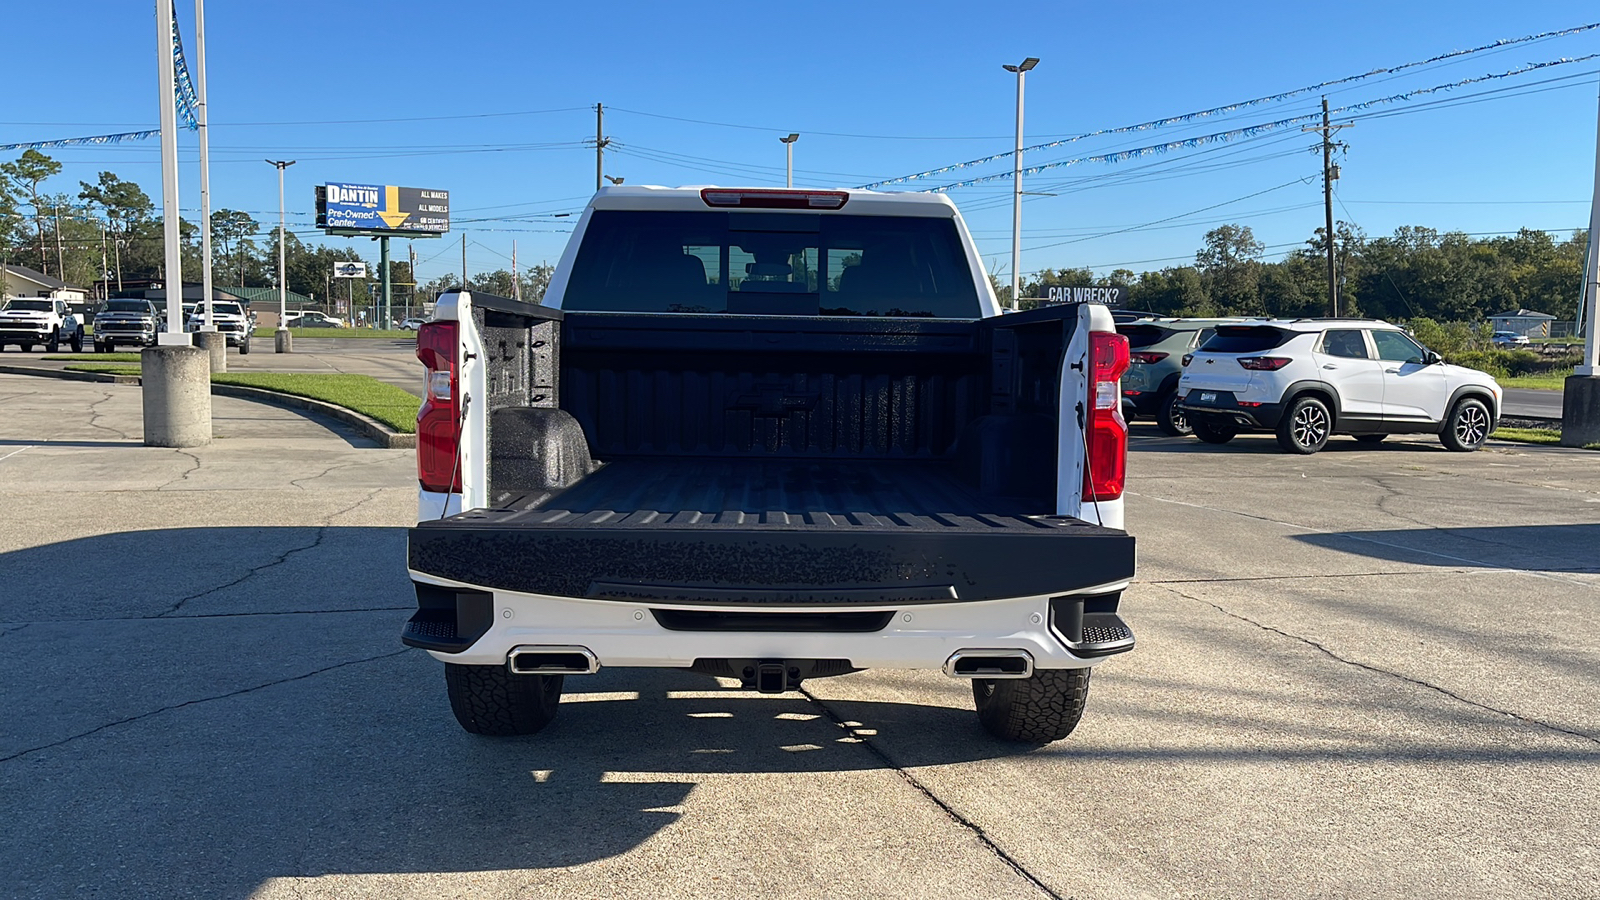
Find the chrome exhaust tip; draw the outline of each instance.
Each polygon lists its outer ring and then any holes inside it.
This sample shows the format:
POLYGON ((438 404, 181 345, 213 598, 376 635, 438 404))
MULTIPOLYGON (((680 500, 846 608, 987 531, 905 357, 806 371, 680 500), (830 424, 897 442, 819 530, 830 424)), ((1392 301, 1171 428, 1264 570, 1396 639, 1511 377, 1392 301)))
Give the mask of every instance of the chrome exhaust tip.
POLYGON ((580 646, 541 645, 524 645, 512 649, 508 655, 507 665, 511 674, 594 674, 600 667, 597 657, 587 648, 580 646))
POLYGON ((1030 677, 1034 671, 1034 660, 1027 651, 1002 649, 962 649, 953 654, 943 666, 944 674, 958 678, 1003 679, 1020 679, 1030 677))

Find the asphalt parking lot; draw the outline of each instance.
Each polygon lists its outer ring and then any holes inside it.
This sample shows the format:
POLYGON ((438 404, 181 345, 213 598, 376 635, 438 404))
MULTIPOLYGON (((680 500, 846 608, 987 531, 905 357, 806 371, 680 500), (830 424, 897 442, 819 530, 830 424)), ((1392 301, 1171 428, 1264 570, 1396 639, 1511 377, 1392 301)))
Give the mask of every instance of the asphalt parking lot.
POLYGON ((1447 454, 1434 439, 1394 439, 1372 447, 1339 437, 1315 457, 1280 455, 1270 437, 1242 437, 1220 449, 1138 428, 1129 470, 1128 527, 1139 539, 1139 578, 1123 604, 1140 646, 1095 670, 1088 713, 1071 739, 1040 749, 995 744, 976 725, 968 686, 935 673, 872 671, 806 683, 807 693, 767 697, 723 689, 714 679, 676 672, 611 670, 571 680, 557 723, 535 738, 493 741, 461 733, 446 706, 440 664, 397 641, 412 601, 403 561, 404 529, 415 513, 412 453, 379 449, 297 412, 215 397, 216 443, 190 452, 140 446, 139 388, 0 376, 0 876, 4 897, 436 898, 441 897, 1593 897, 1600 893, 1600 617, 1600 453, 1494 443, 1478 454, 1447 454))

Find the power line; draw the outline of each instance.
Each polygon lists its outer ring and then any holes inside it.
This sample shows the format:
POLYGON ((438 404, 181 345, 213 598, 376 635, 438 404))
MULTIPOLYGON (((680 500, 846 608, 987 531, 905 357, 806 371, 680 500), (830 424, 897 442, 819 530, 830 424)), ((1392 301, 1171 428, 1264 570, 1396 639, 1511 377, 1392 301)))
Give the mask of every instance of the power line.
POLYGON ((1028 248, 1029 252, 1072 244, 1130 232, 1176 220, 1286 188, 1298 184, 1309 184, 1309 178, 1301 178, 1239 197, 1177 215, 1115 230, 1028 248))

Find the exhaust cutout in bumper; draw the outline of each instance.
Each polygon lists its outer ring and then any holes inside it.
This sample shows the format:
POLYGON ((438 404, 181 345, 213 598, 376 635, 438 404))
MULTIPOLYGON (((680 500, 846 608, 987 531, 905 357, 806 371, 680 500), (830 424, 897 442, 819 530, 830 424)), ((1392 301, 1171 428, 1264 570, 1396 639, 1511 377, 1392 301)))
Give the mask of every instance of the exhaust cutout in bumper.
POLYGON ((511 674, 592 674, 598 671, 600 665, 594 653, 587 648, 580 646, 542 645, 525 645, 514 648, 508 653, 507 664, 511 674))
POLYGON ((944 674, 957 678, 1018 679, 1031 677, 1035 668, 1032 655, 1022 650, 992 649, 962 649, 953 654, 943 666, 944 674))

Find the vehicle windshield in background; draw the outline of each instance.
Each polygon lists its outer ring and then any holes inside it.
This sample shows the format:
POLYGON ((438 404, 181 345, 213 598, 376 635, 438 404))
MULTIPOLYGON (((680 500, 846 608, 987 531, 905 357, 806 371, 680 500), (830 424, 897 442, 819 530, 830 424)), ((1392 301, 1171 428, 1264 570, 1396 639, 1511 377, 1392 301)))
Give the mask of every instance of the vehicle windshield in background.
POLYGON ((130 300, 112 299, 107 302, 104 312, 132 313, 149 314, 149 307, 147 301, 139 300, 130 300))
MULTIPOLYGON (((211 309, 213 314, 241 316, 244 315, 241 308, 237 303, 219 302, 212 305, 211 309)), ((204 313, 204 307, 197 307, 192 314, 196 315, 200 315, 204 313)))
POLYGON ((581 311, 720 313, 793 315, 979 318, 981 313, 977 292, 952 219, 763 213, 598 211, 591 215, 562 303, 564 309, 581 311))
POLYGON ((1156 344, 1172 333, 1171 330, 1153 325, 1137 324, 1139 325, 1119 325, 1116 331, 1128 338, 1130 349, 1136 350, 1156 344))
POLYGON ((47 299, 32 300, 28 299, 14 299, 7 302, 4 309, 9 310, 48 312, 53 309, 53 302, 47 299))
POLYGON ((1223 353, 1253 353, 1273 349, 1283 344, 1293 336, 1293 332, 1266 326, 1219 326, 1213 336, 1200 348, 1202 352, 1223 353))

